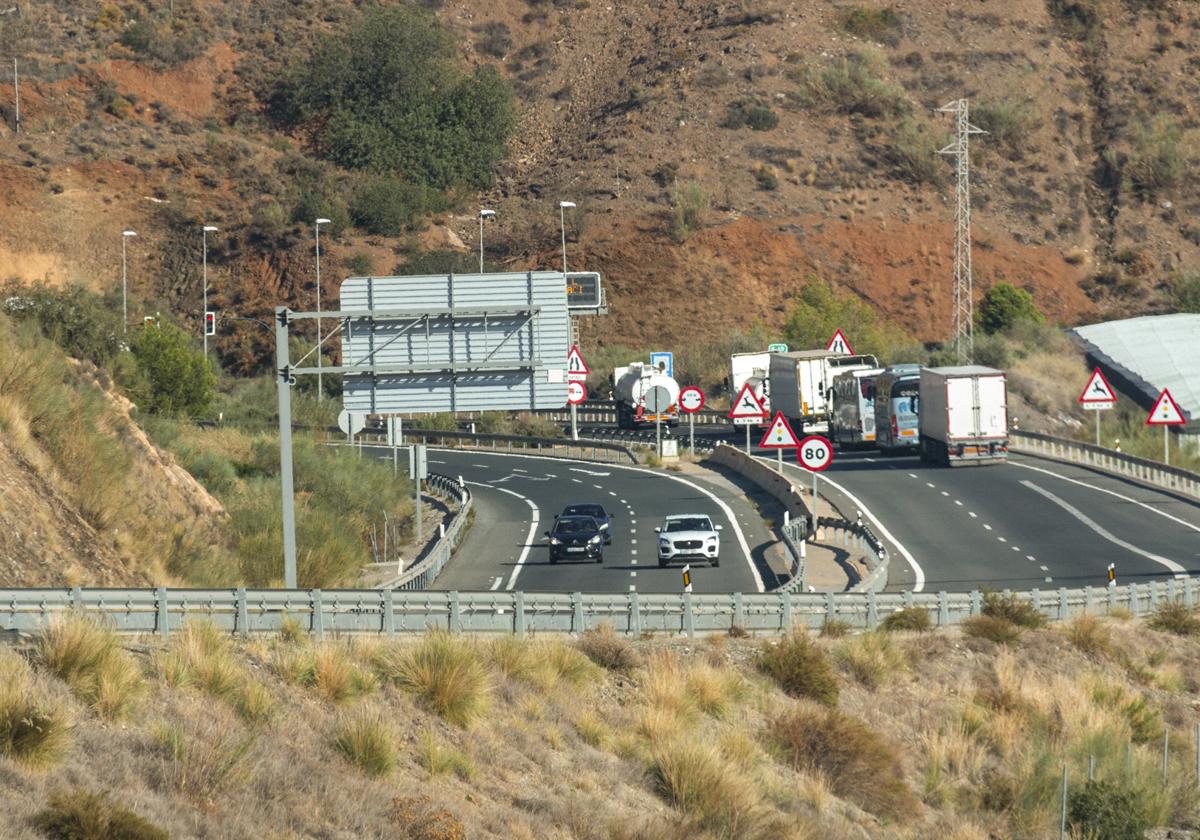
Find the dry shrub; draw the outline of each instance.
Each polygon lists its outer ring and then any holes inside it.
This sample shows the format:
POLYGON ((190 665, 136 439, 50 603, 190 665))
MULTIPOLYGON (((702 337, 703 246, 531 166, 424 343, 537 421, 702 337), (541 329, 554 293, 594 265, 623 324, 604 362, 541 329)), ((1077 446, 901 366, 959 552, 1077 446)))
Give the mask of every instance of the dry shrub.
POLYGON ((1181 636, 1191 636, 1200 635, 1200 621, 1193 610, 1178 600, 1161 604, 1147 621, 1147 625, 1153 629, 1181 636))
POLYGON ((725 668, 715 667, 704 662, 696 662, 686 668, 684 679, 687 692, 692 698, 697 708, 704 713, 719 719, 725 717, 736 703, 745 695, 745 685, 737 672, 725 668))
POLYGON ((826 619, 823 623, 821 629, 821 638, 841 638, 849 634, 853 628, 849 622, 835 619, 826 619))
POLYGON ((416 696, 422 704, 456 726, 467 727, 483 714, 490 698, 491 690, 487 672, 474 644, 466 639, 440 631, 430 633, 414 644, 394 643, 380 648, 376 656, 376 666, 385 679, 416 696))
POLYGON ((908 668, 908 659, 904 652, 889 635, 882 633, 865 633, 846 640, 839 644, 834 653, 835 659, 850 672, 852 676, 865 686, 873 689, 883 684, 893 675, 908 668))
POLYGON ((629 642, 616 634, 611 624, 605 623, 595 629, 584 632, 575 644, 593 663, 608 670, 620 673, 628 673, 639 665, 640 659, 629 642))
POLYGON ((315 658, 312 649, 305 647, 278 647, 272 652, 271 669, 287 684, 297 686, 310 686, 315 679, 315 658))
POLYGON ((353 660, 349 650, 342 644, 327 644, 317 647, 313 654, 313 681, 316 691, 325 699, 334 704, 340 704, 372 692, 378 687, 378 682, 373 673, 361 669, 353 660))
POLYGON ((252 774, 251 755, 257 739, 240 731, 227 720, 197 715, 183 719, 177 724, 160 723, 151 728, 154 747, 160 758, 160 778, 163 783, 187 795, 209 799, 224 789, 246 782, 252 774))
POLYGON ((306 640, 307 636, 306 632, 299 619, 290 615, 284 615, 281 622, 279 633, 279 637, 280 641, 291 644, 295 644, 300 643, 306 640))
POLYGON ((276 702, 275 697, 267 687, 253 680, 247 680, 242 686, 234 701, 235 708, 243 719, 251 723, 259 724, 268 722, 274 715, 276 708, 276 702))
POLYGON ((965 619, 961 625, 963 632, 970 637, 983 639, 1004 645, 1011 644, 1018 640, 1022 632, 1021 628, 1007 619, 1001 617, 986 615, 977 615, 965 619))
POLYGON ((65 710, 39 692, 32 672, 23 658, 10 651, 0 649, 0 755, 34 768, 42 768, 56 763, 68 747, 71 724, 65 710))
POLYGON ((600 750, 608 741, 611 734, 608 726, 600 716, 590 710, 585 709, 575 716, 573 724, 581 740, 586 744, 600 750))
POLYGON ((422 736, 417 747, 417 760, 420 766, 425 769, 431 779, 452 772, 464 781, 470 781, 475 772, 475 766, 470 757, 451 746, 444 743, 431 731, 426 731, 422 736))
POLYGON ((80 789, 53 793, 43 810, 33 818, 33 825, 51 840, 169 840, 169 834, 131 811, 100 794, 80 789))
POLYGON ((903 767, 897 750, 864 722, 837 710, 804 703, 794 707, 773 721, 771 732, 790 764, 809 772, 819 772, 827 778, 836 794, 881 817, 898 820, 913 816, 917 807, 916 799, 904 780, 903 767))
POLYGON ((880 630, 887 632, 900 631, 927 632, 933 628, 933 623, 928 610, 916 607, 909 607, 897 611, 887 616, 880 624, 880 630))
POLYGON ((740 769, 723 757, 716 747, 697 739, 675 737, 653 745, 650 758, 650 773, 656 791, 677 809, 697 822, 700 827, 723 837, 752 837, 764 835, 765 812, 754 784, 740 769))
POLYGON ((388 723, 379 712, 367 709, 359 709, 342 717, 336 727, 333 738, 333 745, 345 758, 369 776, 378 777, 384 776, 391 772, 397 761, 397 752, 394 736, 388 723))
POLYGON ((530 642, 512 635, 504 635, 490 641, 486 646, 485 650, 488 658, 497 671, 507 678, 523 681, 530 681, 533 670, 533 658, 530 652, 530 642))
POLYGON ((1112 642, 1110 628, 1095 616, 1090 614, 1082 614, 1070 622, 1065 629, 1067 637, 1075 647, 1085 654, 1093 655, 1106 654, 1112 652, 1112 642))
POLYGON ((585 654, 571 645, 560 640, 551 640, 534 644, 531 648, 531 682, 548 692, 562 683, 572 687, 580 687, 599 676, 599 670, 585 654))
POLYGON ((773 644, 768 643, 761 648, 757 660, 758 669, 769 676, 788 694, 795 697, 809 698, 828 705, 836 705, 839 693, 837 679, 824 652, 803 632, 796 632, 773 644))
POLYGON ((1021 599, 1013 593, 1005 594, 994 592, 983 593, 981 613, 986 616, 1005 619, 1020 627, 1034 629, 1044 626, 1046 622, 1044 615, 1034 607, 1032 603, 1021 599))
POLYGON ((393 799, 387 814, 388 820, 403 832, 400 836, 409 840, 465 840, 467 835, 462 821, 449 810, 436 806, 430 797, 422 795, 415 797, 397 797, 393 799))
POLYGON ((35 656, 40 665, 66 682, 77 697, 106 719, 116 719, 129 714, 145 688, 139 664, 120 648, 115 634, 84 615, 71 614, 52 623, 39 639, 35 656))

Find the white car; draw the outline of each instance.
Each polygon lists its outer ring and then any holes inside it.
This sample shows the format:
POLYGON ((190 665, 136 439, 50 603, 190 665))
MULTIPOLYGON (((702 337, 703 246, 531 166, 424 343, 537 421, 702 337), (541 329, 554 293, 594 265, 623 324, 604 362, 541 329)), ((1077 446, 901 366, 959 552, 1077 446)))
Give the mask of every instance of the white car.
POLYGON ((676 560, 707 560, 712 567, 719 567, 719 556, 720 542, 718 533, 723 526, 713 524, 709 516, 701 514, 685 514, 665 517, 663 524, 654 529, 658 536, 658 563, 661 568, 676 560))

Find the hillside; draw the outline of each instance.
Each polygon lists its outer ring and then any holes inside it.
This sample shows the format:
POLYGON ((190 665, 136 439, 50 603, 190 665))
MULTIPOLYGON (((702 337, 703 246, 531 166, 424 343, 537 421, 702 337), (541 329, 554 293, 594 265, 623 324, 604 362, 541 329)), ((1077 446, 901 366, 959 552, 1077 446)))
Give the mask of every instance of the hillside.
MULTIPOLYGON (((977 289, 1003 280, 1030 288, 1046 314, 1067 324, 1111 315, 1164 310, 1177 275, 1200 267, 1199 193, 1194 178, 1199 6, 1184 0, 1108 0, 954 4, 923 0, 893 6, 751 0, 668 4, 503 0, 482 7, 462 1, 428 3, 456 38, 463 63, 492 65, 515 86, 518 126, 492 190, 459 190, 415 232, 383 237, 349 227, 328 242, 324 297, 333 301, 339 278, 352 271, 394 272, 422 250, 472 250, 478 201, 500 210, 486 237, 489 260, 508 267, 558 264, 557 200, 574 199, 581 208, 568 218, 570 263, 603 271, 608 279, 613 314, 583 325, 586 343, 683 348, 760 325, 777 332, 800 283, 814 274, 860 296, 923 342, 945 338, 950 301, 952 203, 951 166, 933 153, 946 141, 950 117, 932 110, 960 96, 970 97, 976 122, 992 133, 973 138, 977 289)), ((143 304, 195 321, 200 293, 200 222, 220 223, 209 252, 213 304, 224 312, 260 318, 276 302, 312 305, 314 269, 309 228, 295 228, 296 188, 314 148, 268 118, 273 79, 305 58, 320 33, 344 31, 358 14, 351 4, 180 2, 172 16, 138 2, 85 11, 61 5, 24 8, 0 32, 22 63, 22 135, 12 133, 12 88, 0 90, 0 204, 10 221, 0 233, 0 277, 76 279, 107 290, 120 280, 120 228, 140 231, 130 245, 130 281, 143 304)), ((218 342, 226 364, 238 372, 262 367, 267 335, 250 323, 229 321, 218 342)), ((330 172, 344 191, 353 189, 354 173, 330 172)))
MULTIPOLYGON (((1025 631, 994 615, 963 631, 895 632, 817 639, 622 640, 598 630, 577 639, 472 639, 442 635, 386 643, 366 638, 313 643, 292 623, 280 637, 238 643, 197 622, 165 646, 152 640, 127 646, 75 620, 22 651, 0 651, 0 831, 12 838, 66 837, 70 825, 123 825, 126 831, 92 835, 131 838, 244 836, 414 838, 577 838, 581 840, 755 838, 1057 838, 1062 766, 1069 767, 1071 836, 1141 837, 1139 826, 1189 830, 1197 825, 1191 736, 1196 718, 1198 642, 1126 620, 1083 618, 1061 628, 1025 631), (39 721, 37 734, 4 728, 16 714, 39 721), (1169 731, 1168 781, 1163 783, 1162 744, 1169 731), (1097 783, 1086 784, 1090 761, 1097 783)), ((1195 627, 1179 612, 1170 627, 1195 627)))

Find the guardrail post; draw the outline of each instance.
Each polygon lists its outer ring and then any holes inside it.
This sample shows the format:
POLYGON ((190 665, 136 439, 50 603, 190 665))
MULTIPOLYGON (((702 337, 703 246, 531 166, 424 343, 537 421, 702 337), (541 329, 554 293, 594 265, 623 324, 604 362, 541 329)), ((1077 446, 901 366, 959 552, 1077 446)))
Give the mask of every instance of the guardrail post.
POLYGON ((691 593, 685 592, 682 596, 684 615, 684 628, 686 635, 689 639, 694 638, 695 633, 694 626, 694 618, 692 610, 692 602, 691 593))
POLYGON ((835 599, 832 592, 825 593, 826 603, 826 621, 831 623, 836 620, 837 611, 835 599))
POLYGON ((1195 581, 1190 577, 1184 580, 1183 589, 1183 600, 1186 607, 1191 608, 1195 605, 1194 592, 1194 585, 1195 581))
POLYGON ((640 636, 642 631, 639 600, 636 590, 632 590, 629 594, 630 626, 630 632, 635 636, 640 636))
POLYGON ((1175 579, 1171 578, 1166 582, 1167 590, 1167 598, 1169 603, 1175 603, 1178 599, 1178 593, 1175 579))
POLYGON ((1128 587, 1128 589, 1130 600, 1130 613, 1135 617, 1140 614, 1140 610, 1138 586, 1135 582, 1131 582, 1128 587))
POLYGON ((875 591, 872 590, 867 593, 867 625, 869 630, 875 630, 878 625, 877 604, 875 591))
POLYGON ((910 589, 902 593, 903 608, 909 609, 915 606, 915 599, 914 594, 910 589))
POLYGON ((573 612, 572 633, 581 634, 584 632, 584 616, 582 592, 572 592, 573 612))
POLYGON ((1084 586, 1085 603, 1084 608, 1085 613, 1093 613, 1095 606, 1093 586, 1084 586))
POLYGON ((780 594, 782 599, 781 608, 782 619, 781 622, 781 631, 785 633, 790 633, 793 628, 793 611, 790 591, 786 591, 780 594))
POLYGON ((972 590, 970 594, 970 614, 972 616, 981 614, 982 610, 982 593, 978 590, 972 590))
POLYGON ((312 612, 312 632, 317 639, 324 639, 324 622, 322 594, 320 589, 313 589, 310 593, 312 612))
POLYGON ((390 588, 383 591, 383 629, 388 638, 393 638, 396 633, 394 602, 394 590, 390 588))
POLYGON ((524 638, 525 634, 525 615, 523 591, 518 590, 513 593, 514 634, 519 638, 524 638))
POLYGON ((167 596, 167 591, 165 587, 161 586, 156 588, 155 596, 156 608, 156 631, 158 636, 164 639, 168 638, 169 634, 169 618, 167 596))
POLYGON ((459 594, 457 590, 448 592, 449 610, 449 632, 458 634, 461 630, 461 619, 459 594))
POLYGON ((1034 610, 1041 613, 1041 595, 1040 590, 1035 588, 1031 592, 1031 602, 1034 610))
POLYGON ((733 596, 734 605, 733 626, 740 628, 744 626, 743 600, 742 593, 736 592, 733 596))
POLYGON ((1065 620, 1069 617, 1067 593, 1067 589, 1064 587, 1060 587, 1058 593, 1059 601, 1058 620, 1065 620))
POLYGON ((236 620, 235 631, 241 638, 248 638, 249 634, 248 619, 248 613, 246 591, 244 587, 239 587, 236 591, 236 620))
POLYGON ((947 592, 943 591, 939 591, 938 596, 938 622, 939 626, 945 626, 949 624, 949 605, 947 592))
POLYGON ((1110 613, 1117 608, 1117 588, 1113 586, 1108 588, 1108 609, 1110 613))
POLYGON ((1149 605, 1151 612, 1157 609, 1159 605, 1159 599, 1158 594, 1159 587, 1157 581, 1148 581, 1149 595, 1149 605))

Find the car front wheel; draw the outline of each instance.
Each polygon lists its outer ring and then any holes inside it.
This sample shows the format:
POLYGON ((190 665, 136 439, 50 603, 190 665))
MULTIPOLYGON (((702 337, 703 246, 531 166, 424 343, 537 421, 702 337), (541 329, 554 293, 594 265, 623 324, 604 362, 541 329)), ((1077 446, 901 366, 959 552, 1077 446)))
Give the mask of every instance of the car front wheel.
POLYGON ((719 567, 720 563, 718 558, 714 557, 711 562, 711 566, 715 568, 715 567, 719 567))

